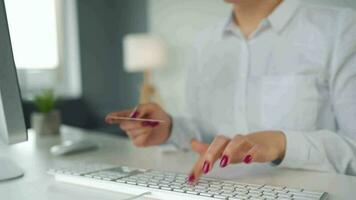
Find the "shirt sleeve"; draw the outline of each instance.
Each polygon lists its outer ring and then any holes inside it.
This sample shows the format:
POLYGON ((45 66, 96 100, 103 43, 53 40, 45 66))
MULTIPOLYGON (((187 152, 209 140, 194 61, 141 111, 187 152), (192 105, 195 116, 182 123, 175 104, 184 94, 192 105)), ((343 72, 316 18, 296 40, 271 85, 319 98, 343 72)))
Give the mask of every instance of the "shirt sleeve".
POLYGON ((319 170, 324 171, 332 171, 347 174, 356 174, 356 36, 356 14, 350 10, 343 13, 343 17, 338 22, 339 25, 335 39, 329 75, 329 84, 330 96, 337 124, 337 131, 323 130, 319 130, 311 132, 301 132, 290 130, 284 130, 287 145, 285 157, 279 165, 283 167, 319 170))
POLYGON ((204 121, 199 111, 198 93, 199 89, 199 70, 200 66, 199 57, 200 51, 202 48, 202 41, 196 40, 193 46, 193 48, 186 66, 185 81, 185 110, 182 115, 176 116, 172 116, 172 128, 171 135, 167 142, 174 145, 179 148, 184 149, 190 149, 190 144, 192 139, 196 139, 200 141, 207 141, 209 134, 213 129, 209 124, 204 121))

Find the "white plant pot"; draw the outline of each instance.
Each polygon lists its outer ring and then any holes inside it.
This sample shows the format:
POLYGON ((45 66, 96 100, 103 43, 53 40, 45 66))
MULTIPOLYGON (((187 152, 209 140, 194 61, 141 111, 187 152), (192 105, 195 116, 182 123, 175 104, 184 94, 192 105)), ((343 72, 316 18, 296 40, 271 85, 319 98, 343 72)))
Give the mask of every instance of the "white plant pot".
POLYGON ((38 136, 55 135, 59 134, 60 130, 61 120, 61 116, 59 111, 58 110, 54 110, 48 113, 42 113, 36 112, 32 113, 31 118, 31 125, 34 130, 38 136))

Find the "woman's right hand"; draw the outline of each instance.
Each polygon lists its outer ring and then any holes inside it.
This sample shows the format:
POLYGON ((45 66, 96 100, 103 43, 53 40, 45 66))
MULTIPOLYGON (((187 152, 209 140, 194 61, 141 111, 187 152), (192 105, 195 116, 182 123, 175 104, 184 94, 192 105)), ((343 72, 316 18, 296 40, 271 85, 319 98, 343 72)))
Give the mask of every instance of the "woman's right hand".
POLYGON ((158 145, 166 142, 170 135, 172 125, 172 121, 170 116, 158 105, 154 103, 150 103, 146 104, 142 104, 138 105, 136 112, 131 116, 134 118, 138 118, 155 119, 165 121, 163 122, 154 122, 142 121, 144 122, 136 121, 118 120, 114 117, 129 117, 133 109, 116 112, 109 113, 106 117, 105 121, 109 124, 119 124, 119 126, 129 137, 134 145, 140 147, 145 147, 154 145, 158 145))

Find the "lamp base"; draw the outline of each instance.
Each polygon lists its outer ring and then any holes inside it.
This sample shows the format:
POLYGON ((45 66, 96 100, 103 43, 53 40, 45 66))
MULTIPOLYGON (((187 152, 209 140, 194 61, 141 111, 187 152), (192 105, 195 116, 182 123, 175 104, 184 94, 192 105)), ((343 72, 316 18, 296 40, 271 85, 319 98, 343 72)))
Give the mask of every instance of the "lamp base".
POLYGON ((155 88, 152 84, 146 83, 144 82, 141 87, 140 99, 140 103, 143 104, 152 102, 153 98, 155 95, 155 88))
POLYGON ((152 77, 151 76, 151 71, 149 70, 145 70, 143 76, 143 82, 141 87, 140 96, 140 103, 143 104, 149 103, 152 102, 156 92, 155 88, 151 82, 152 77))

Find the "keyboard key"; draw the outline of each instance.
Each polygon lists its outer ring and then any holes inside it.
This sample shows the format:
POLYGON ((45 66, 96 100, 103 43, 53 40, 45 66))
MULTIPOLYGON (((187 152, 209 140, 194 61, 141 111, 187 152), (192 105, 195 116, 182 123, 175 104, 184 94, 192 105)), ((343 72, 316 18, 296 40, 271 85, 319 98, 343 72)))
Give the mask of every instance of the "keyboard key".
POLYGON ((258 193, 249 193, 248 195, 252 197, 261 197, 262 195, 258 193))
POLYGON ((315 197, 321 197, 322 195, 323 194, 317 195, 319 194, 313 194, 302 192, 300 193, 290 192, 291 195, 296 196, 307 197, 305 198, 310 197, 310 198, 315 197))
POLYGON ((279 193, 272 191, 263 191, 263 194, 272 195, 276 195, 279 193))
POLYGON ((194 191, 201 192, 207 192, 207 189, 195 188, 194 191))
POLYGON ((160 189, 165 190, 169 190, 169 191, 173 189, 169 187, 160 187, 160 189))
POLYGON ((227 199, 227 197, 221 195, 215 194, 217 195, 213 195, 214 198, 219 199, 227 199))
POLYGON ((236 188, 235 191, 240 192, 248 192, 250 190, 246 189, 236 188))
POLYGON ((211 194, 202 192, 203 193, 198 194, 201 196, 210 197, 214 196, 211 194))
POLYGON ((195 195, 199 194, 199 192, 193 191, 186 191, 187 194, 195 194, 195 195))
POLYGON ((221 193, 218 191, 210 191, 210 188, 207 193, 215 195, 219 195, 221 193))
POLYGON ((215 188, 221 189, 221 185, 211 184, 210 183, 210 187, 215 188))
POLYGON ((206 189, 207 187, 206 186, 196 185, 195 184, 194 188, 201 189, 206 189))
POLYGON ((149 185, 150 189, 151 188, 159 189, 159 186, 157 185, 149 185))
POLYGON ((249 198, 250 196, 251 195, 243 194, 237 194, 239 195, 235 195, 234 197, 241 198, 249 198))
POLYGON ((273 200, 277 198, 278 197, 266 196, 261 196, 267 200, 273 200))
POLYGON ((169 186, 173 189, 179 189, 183 187, 179 186, 171 185, 169 186))
POLYGON ((227 197, 232 197, 236 196, 236 194, 230 193, 221 193, 220 195, 227 197))
POLYGON ((125 183, 125 180, 119 179, 117 180, 116 181, 116 182, 123 183, 125 183))
POLYGON ((305 190, 301 193, 304 194, 306 194, 314 196, 321 196, 324 194, 320 192, 306 191, 305 190))
POLYGON ((293 200, 319 200, 320 198, 319 197, 315 198, 305 197, 293 197, 293 200))
POLYGON ((180 189, 173 189, 173 191, 184 193, 185 191, 186 190, 180 189))
POLYGON ((293 195, 293 198, 296 199, 304 199, 302 200, 307 199, 320 199, 320 196, 312 196, 298 195, 293 195))
POLYGON ((261 196, 263 197, 273 199, 277 198, 277 195, 275 195, 265 194, 265 193, 261 196))
POLYGON ((291 192, 298 192, 296 193, 301 192, 302 192, 302 189, 295 189, 289 188, 288 191, 291 192))

